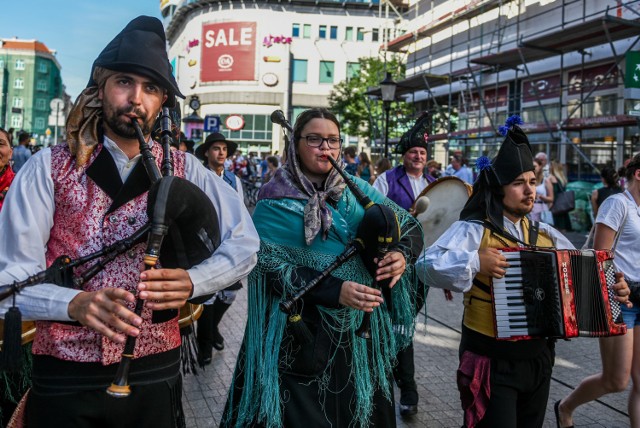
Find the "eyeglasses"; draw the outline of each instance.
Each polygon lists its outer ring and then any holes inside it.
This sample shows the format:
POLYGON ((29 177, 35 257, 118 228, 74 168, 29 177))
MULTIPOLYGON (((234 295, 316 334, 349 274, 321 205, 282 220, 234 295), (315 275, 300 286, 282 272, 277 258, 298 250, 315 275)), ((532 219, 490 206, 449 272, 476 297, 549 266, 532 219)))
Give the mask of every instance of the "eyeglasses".
POLYGON ((301 136, 301 138, 304 138, 308 147, 317 148, 321 147, 324 141, 326 141, 329 148, 332 149, 338 149, 343 142, 343 139, 338 137, 330 137, 326 138, 316 135, 308 135, 306 136, 301 136))

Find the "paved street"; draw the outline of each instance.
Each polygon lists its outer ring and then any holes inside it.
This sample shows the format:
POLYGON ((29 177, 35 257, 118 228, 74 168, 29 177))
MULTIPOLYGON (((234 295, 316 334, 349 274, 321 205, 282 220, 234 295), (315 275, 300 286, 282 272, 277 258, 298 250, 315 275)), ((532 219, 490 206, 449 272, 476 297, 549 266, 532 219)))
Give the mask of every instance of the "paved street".
MULTIPOLYGON (((419 413, 409 421, 398 418, 398 427, 460 427, 462 423, 462 414, 455 382, 455 375, 458 359, 457 355, 462 308, 461 295, 454 295, 454 301, 445 301, 442 291, 432 288, 428 299, 426 325, 424 315, 420 316, 418 329, 415 339, 415 358, 420 397, 419 413)), ((227 392, 244 328, 246 308, 246 291, 242 290, 234 304, 222 320, 221 332, 225 338, 226 348, 220 352, 214 351, 213 361, 200 376, 186 375, 184 385, 184 402, 188 428, 217 427, 224 407, 227 392)), ((553 403, 566 394, 579 383, 582 378, 600 370, 600 363, 597 339, 582 338, 558 342, 556 362, 544 427, 555 428, 555 418, 553 414, 553 403)), ((601 401, 591 403, 578 409, 574 416, 574 421, 577 427, 604 427, 608 428, 629 427, 629 422, 626 413, 627 392, 604 397, 601 401)), ((582 244, 584 234, 575 233, 568 237, 578 246, 582 244)))

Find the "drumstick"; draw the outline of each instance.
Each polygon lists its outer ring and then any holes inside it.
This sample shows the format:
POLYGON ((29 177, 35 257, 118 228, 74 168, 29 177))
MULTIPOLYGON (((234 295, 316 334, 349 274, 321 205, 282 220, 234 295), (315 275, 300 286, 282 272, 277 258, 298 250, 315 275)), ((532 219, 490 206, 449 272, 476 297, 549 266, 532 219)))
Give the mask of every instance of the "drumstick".
POLYGON ((421 196, 416 200, 414 208, 413 215, 415 217, 416 217, 427 210, 429 206, 430 202, 429 198, 426 196, 421 196))

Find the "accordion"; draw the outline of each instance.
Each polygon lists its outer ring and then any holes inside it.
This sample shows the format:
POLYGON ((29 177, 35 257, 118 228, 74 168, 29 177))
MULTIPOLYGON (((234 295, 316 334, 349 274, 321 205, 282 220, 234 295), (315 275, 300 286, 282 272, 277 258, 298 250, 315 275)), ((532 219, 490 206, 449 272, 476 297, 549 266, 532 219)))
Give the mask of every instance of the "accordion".
POLYGON ((506 248, 501 250, 509 265, 503 278, 492 278, 492 293, 496 338, 506 340, 522 340, 545 337, 566 339, 579 336, 598 337, 626 334, 626 326, 623 322, 619 303, 615 298, 615 293, 612 287, 615 282, 615 275, 612 252, 607 250, 563 250, 506 248))

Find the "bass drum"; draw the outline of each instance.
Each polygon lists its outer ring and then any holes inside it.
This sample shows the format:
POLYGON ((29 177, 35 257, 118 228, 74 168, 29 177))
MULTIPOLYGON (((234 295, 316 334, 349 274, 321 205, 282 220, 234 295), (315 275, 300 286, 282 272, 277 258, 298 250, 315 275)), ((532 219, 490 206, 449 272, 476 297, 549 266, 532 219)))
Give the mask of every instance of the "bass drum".
MULTIPOLYGON (((36 330, 36 326, 34 321, 27 321, 22 323, 22 343, 23 345, 33 341, 35 334, 36 330)), ((0 348, 3 344, 4 332, 4 320, 0 319, 0 348)))
POLYGON ((201 315, 203 310, 203 305, 188 303, 188 302, 180 308, 179 317, 179 328, 182 329, 189 326, 195 322, 201 315))
POLYGON ((458 178, 453 176, 442 177, 431 183, 423 190, 412 207, 412 212, 422 197, 428 199, 420 201, 427 206, 426 210, 417 214, 416 218, 422 225, 424 237, 424 244, 425 248, 431 246, 453 223, 458 220, 460 214, 472 192, 472 186, 458 178))

